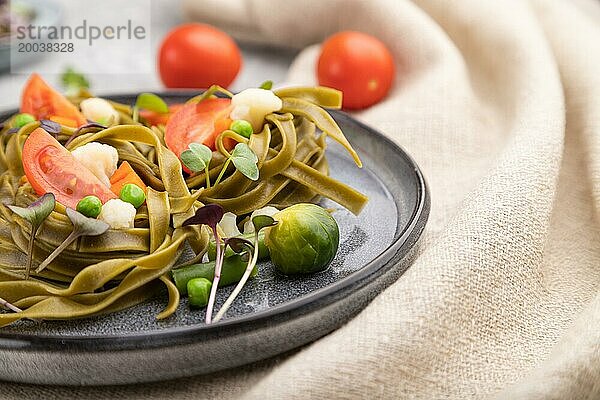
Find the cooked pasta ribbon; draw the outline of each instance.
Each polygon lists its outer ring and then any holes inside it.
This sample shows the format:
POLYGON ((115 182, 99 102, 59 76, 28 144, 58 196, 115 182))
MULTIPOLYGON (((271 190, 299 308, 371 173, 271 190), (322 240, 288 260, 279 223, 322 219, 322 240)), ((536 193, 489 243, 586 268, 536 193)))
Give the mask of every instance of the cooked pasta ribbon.
MULTIPOLYGON (((210 181, 214 182, 231 155, 227 142, 246 143, 258 158, 259 179, 254 181, 243 175, 230 163, 218 185, 206 187, 206 171, 186 176, 179 159, 165 144, 163 126, 148 126, 134 121, 132 106, 110 101, 121 116, 121 124, 106 128, 90 125, 78 129, 62 126, 56 137, 70 151, 91 142, 106 143, 116 148, 120 162, 127 161, 148 187, 145 204, 138 209, 134 228, 108 231, 97 237, 81 237, 68 246, 46 269, 25 281, 24 273, 31 230, 30 224, 10 211, 5 205, 28 206, 38 198, 25 177, 22 162, 22 148, 29 135, 40 126, 40 122, 32 122, 15 131, 6 124, 0 130, 0 297, 24 311, 0 313, 0 327, 25 319, 64 319, 88 317, 117 311, 146 301, 166 287, 169 298, 167 305, 157 318, 166 318, 174 313, 180 301, 179 293, 169 274, 188 247, 199 260, 207 250, 210 237, 207 227, 182 227, 182 223, 204 204, 215 203, 240 216, 268 205, 283 207, 302 202, 314 201, 318 196, 329 198, 357 215, 368 201, 367 197, 349 186, 329 177, 325 137, 330 137, 346 149, 358 166, 362 166, 360 159, 334 120, 323 108, 340 109, 341 93, 335 89, 299 87, 273 91, 282 99, 283 109, 266 117, 263 129, 247 138, 227 129, 217 137, 215 150, 208 169, 210 181)), ((70 234, 72 227, 64 206, 59 203, 37 232, 32 257, 39 264, 70 234)), ((231 97, 232 93, 216 86, 187 101, 200 102, 219 93, 231 97)), ((72 99, 76 105, 90 93, 84 93, 81 99, 72 99)))

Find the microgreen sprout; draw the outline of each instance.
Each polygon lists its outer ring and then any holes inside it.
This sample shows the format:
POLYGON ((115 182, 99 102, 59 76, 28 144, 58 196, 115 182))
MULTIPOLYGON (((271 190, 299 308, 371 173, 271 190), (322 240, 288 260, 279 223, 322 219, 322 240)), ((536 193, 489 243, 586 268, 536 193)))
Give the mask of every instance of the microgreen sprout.
POLYGON ((212 313, 217 290, 220 279, 223 261, 223 252, 221 248, 221 240, 217 229, 217 225, 223 217, 224 211, 220 205, 214 204, 208 204, 196 210, 195 215, 189 218, 183 222, 182 226, 201 225, 206 225, 211 228, 213 235, 215 239, 216 247, 215 270, 213 282, 208 302, 206 314, 206 323, 209 324, 212 322, 212 313))
MULTIPOLYGON (((252 218, 252 223, 255 229, 254 243, 250 248, 252 253, 252 257, 249 261, 243 276, 235 288, 216 315, 214 321, 217 322, 223 317, 243 288, 250 276, 257 263, 259 251, 259 232, 261 229, 273 226, 277 224, 276 220, 269 216, 263 215, 258 215, 252 218)), ((240 252, 235 246, 239 246, 236 241, 234 245, 230 243, 230 247, 236 252, 240 252)), ((234 239, 239 239, 248 242, 244 239, 238 238, 229 238, 230 242, 234 239)), ((243 243, 242 245, 246 245, 247 248, 247 244, 243 243)))
POLYGON ((97 236, 106 232, 109 228, 109 226, 106 222, 92 218, 87 217, 80 213, 70 208, 66 208, 66 213, 73 226, 71 233, 67 237, 40 265, 35 272, 39 273, 42 271, 66 248, 75 240, 82 236, 97 236))
POLYGON ((135 104, 133 108, 133 117, 132 117, 135 122, 138 122, 139 118, 139 110, 144 109, 146 110, 164 114, 169 112, 168 106, 163 99, 156 95, 152 93, 141 93, 137 98, 135 104))
POLYGON ((265 80, 259 87, 260 89, 271 90, 273 86, 273 81, 269 80, 265 80))
POLYGON ((31 224, 31 231, 28 248, 26 269, 25 274, 25 279, 29 278, 31 268, 33 261, 34 241, 38 230, 44 221, 51 213, 54 209, 55 205, 55 196, 51 193, 47 193, 25 208, 9 205, 8 208, 31 224))
POLYGON ((44 119, 40 121, 40 127, 50 134, 56 137, 62 132, 62 128, 60 124, 56 122, 50 120, 46 120, 44 119))
MULTIPOLYGON (((257 165, 258 161, 258 157, 246 143, 238 143, 224 163, 222 168, 217 178, 211 186, 216 186, 222 179, 230 163, 232 163, 238 171, 248 178, 254 181, 258 179, 259 175, 259 170, 257 165)), ((209 165, 212 158, 212 151, 207 146, 197 143, 191 143, 186 150, 181 153, 181 158, 182 162, 190 171, 195 172, 205 171, 206 179, 206 188, 210 188, 211 184, 209 174, 209 165)))
POLYGON ((210 188, 209 165, 212 158, 212 150, 203 144, 197 143, 190 143, 188 148, 181 153, 180 157, 183 163, 190 171, 195 172, 205 171, 206 179, 206 189, 210 188))
POLYGON ((257 164, 258 158, 251 148, 245 143, 238 143, 230 155, 225 162, 222 169, 217 178, 214 184, 215 187, 219 183, 225 172, 230 162, 232 162, 238 171, 251 180, 256 181, 259 176, 259 172, 257 164))
POLYGON ((22 311, 21 309, 15 306, 4 299, 2 298, 0 298, 0 305, 9 310, 17 313, 22 311))
POLYGON ((66 90, 67 96, 77 96, 82 89, 89 89, 90 85, 89 82, 83 74, 79 73, 75 70, 69 66, 61 76, 62 83, 66 90))

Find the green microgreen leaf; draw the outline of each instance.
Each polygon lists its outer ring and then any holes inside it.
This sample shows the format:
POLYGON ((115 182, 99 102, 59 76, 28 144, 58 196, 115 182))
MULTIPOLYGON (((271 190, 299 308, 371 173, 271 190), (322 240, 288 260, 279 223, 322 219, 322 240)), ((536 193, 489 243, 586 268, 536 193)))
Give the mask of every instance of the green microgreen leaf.
POLYGON ((255 234, 258 234, 259 231, 264 228, 273 226, 277 224, 278 223, 273 217, 266 215, 258 215, 254 217, 253 216, 252 221, 251 221, 253 225, 255 230, 255 234))
MULTIPOLYGON (((252 218, 252 223, 255 229, 254 244, 245 243, 247 240, 240 238, 230 238, 229 241, 236 239, 240 239, 237 242, 241 250, 246 249, 250 249, 253 254, 252 258, 248 263, 245 272, 233 291, 227 299, 215 317, 214 322, 218 322, 225 314, 239 294, 245 285, 256 265, 258 259, 259 247, 259 231, 264 228, 276 225, 278 222, 270 216, 262 215, 258 215, 252 218)), ((237 250, 230 244, 230 247, 235 251, 237 250)))
POLYGON ((143 109, 159 113, 168 113, 169 109, 167 105, 162 98, 152 93, 142 93, 138 95, 135 105, 138 109, 143 109))
POLYGON ((204 161, 196 156, 192 150, 188 149, 181 152, 180 158, 182 162, 190 171, 195 172, 199 172, 205 169, 207 165, 204 161))
POLYGON ((259 87, 260 89, 271 90, 273 86, 273 81, 269 80, 265 80, 259 87))
POLYGON ((212 158, 212 150, 208 147, 202 144, 198 143, 191 143, 186 150, 181 153, 180 157, 182 162, 190 171, 195 172, 199 172, 208 168, 210 162, 212 158))
POLYGON ((86 77, 82 74, 73 69, 69 66, 61 76, 61 80, 62 84, 65 88, 68 95, 76 96, 83 89, 89 89, 90 84, 86 77))
POLYGON ((258 160, 257 156, 247 144, 243 143, 238 143, 231 154, 231 160, 238 171, 251 180, 256 181, 259 176, 259 172, 257 164, 258 160))
POLYGON ((33 261, 34 242, 38 229, 44 221, 51 213, 54 209, 56 203, 55 196, 51 193, 46 193, 26 208, 9 205, 8 208, 31 224, 31 231, 28 249, 25 279, 29 278, 31 268, 33 261))
POLYGON ((213 154, 212 150, 207 146, 203 144, 199 143, 191 143, 188 147, 199 158, 204 161, 204 163, 208 165, 212 158, 213 154))
POLYGON ((66 213, 73 226, 71 232, 67 237, 40 265, 36 270, 36 274, 42 271, 65 249, 75 240, 82 236, 98 236, 106 232, 111 227, 105 222, 94 218, 90 218, 70 208, 66 208, 66 213))

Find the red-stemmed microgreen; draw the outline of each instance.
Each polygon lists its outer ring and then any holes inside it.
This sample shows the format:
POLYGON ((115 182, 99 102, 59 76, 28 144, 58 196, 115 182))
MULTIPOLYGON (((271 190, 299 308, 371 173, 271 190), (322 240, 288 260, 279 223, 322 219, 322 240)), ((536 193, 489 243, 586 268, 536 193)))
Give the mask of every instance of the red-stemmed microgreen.
POLYGON ((140 93, 137 98, 132 111, 132 119, 137 123, 139 119, 139 110, 142 109, 155 112, 164 114, 169 113, 169 109, 167 105, 164 100, 155 94, 151 93, 140 93))
POLYGON ((56 201, 55 200, 55 196, 51 193, 46 193, 38 199, 25 208, 16 206, 9 205, 8 208, 16 214, 30 223, 31 227, 31 232, 29 240, 25 276, 25 280, 29 279, 30 271, 32 266, 35 237, 39 228, 47 217, 49 216, 54 209, 56 201))
POLYGON ((40 119, 40 127, 46 131, 48 133, 52 135, 56 138, 62 132, 62 128, 60 124, 56 122, 49 120, 42 119, 41 121, 40 119))
MULTIPOLYGON (((259 232, 261 229, 273 226, 277 224, 276 220, 269 216, 263 215, 258 215, 251 219, 255 229, 254 236, 254 244, 250 247, 244 242, 245 248, 249 248, 252 253, 252 257, 249 261, 242 277, 234 289, 214 318, 214 322, 218 322, 226 313, 243 288, 255 267, 258 259, 259 249, 259 232)), ((236 249, 230 242, 230 247, 235 251, 239 253, 243 250, 239 247, 236 249)), ((247 240, 239 238, 232 238, 228 240, 239 239, 248 242, 247 240)))
POLYGON ((67 237, 40 265, 36 270, 36 274, 42 271, 66 248, 75 240, 82 236, 97 236, 106 232, 110 227, 106 222, 92 218, 87 217, 80 213, 70 208, 66 208, 66 213, 73 226, 71 232, 67 237))
POLYGON ((221 240, 217 229, 217 225, 222 219, 224 212, 223 208, 219 205, 215 204, 208 204, 196 210, 195 215, 189 218, 183 222, 182 226, 202 225, 206 225, 211 228, 215 241, 216 247, 215 266, 215 270, 213 282, 207 306, 206 317, 206 323, 209 324, 212 322, 212 314, 217 290, 220 279, 223 261, 223 256, 224 252, 221 248, 221 240))
POLYGON ((9 302, 6 300, 2 298, 0 298, 0 305, 7 309, 16 313, 21 312, 22 312, 22 310, 9 302))

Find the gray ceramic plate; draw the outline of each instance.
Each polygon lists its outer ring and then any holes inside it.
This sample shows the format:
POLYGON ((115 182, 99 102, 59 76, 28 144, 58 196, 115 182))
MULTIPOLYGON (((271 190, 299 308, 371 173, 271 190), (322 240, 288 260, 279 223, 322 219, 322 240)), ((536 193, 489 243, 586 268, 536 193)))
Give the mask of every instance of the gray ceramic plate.
MULTIPOLYGON (((332 113, 360 155, 365 165, 363 169, 356 168, 351 159, 340 147, 333 143, 328 150, 331 175, 369 195, 370 202, 358 217, 329 201, 324 201, 323 205, 338 209, 333 214, 339 225, 341 236, 340 249, 329 269, 321 273, 301 278, 291 278, 276 274, 268 263, 261 264, 259 277, 248 283, 225 319, 208 327, 203 323, 204 311, 190 311, 184 300, 176 315, 165 321, 156 321, 154 317, 167 302, 164 295, 148 303, 108 316, 69 321, 23 322, 0 330, 0 376, 5 380, 34 383, 78 385, 117 384, 161 380, 209 372, 241 365, 270 357, 311 342, 336 329, 366 306, 374 297, 403 273, 410 264, 429 213, 429 196, 423 176, 414 161, 399 147, 379 133, 341 112, 332 113)), ((182 95, 166 93, 162 96, 170 102, 182 101, 182 95)), ((220 290, 217 306, 224 301, 232 288, 220 290)), ((114 96, 117 101, 133 102, 132 96, 114 96)))

